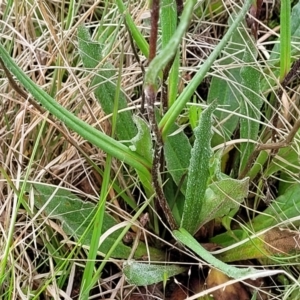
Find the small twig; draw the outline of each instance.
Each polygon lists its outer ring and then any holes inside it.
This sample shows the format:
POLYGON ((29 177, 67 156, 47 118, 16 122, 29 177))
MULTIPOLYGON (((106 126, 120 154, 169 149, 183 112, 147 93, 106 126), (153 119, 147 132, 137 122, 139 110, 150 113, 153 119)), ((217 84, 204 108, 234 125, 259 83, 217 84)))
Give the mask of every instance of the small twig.
MULTIPOLYGON (((285 77, 281 85, 282 87, 277 94, 278 98, 281 99, 283 92, 283 91, 294 78, 298 76, 298 71, 300 67, 300 59, 298 59, 293 65, 290 70, 285 77)), ((276 142, 276 136, 278 125, 279 118, 278 117, 278 112, 276 111, 273 117, 273 119, 272 121, 274 129, 272 131, 272 141, 276 142)))
MULTIPOLYGON (((286 147, 291 144, 294 138, 300 127, 300 119, 297 120, 291 130, 287 136, 284 140, 280 142, 276 142, 276 137, 278 126, 278 113, 276 112, 273 117, 272 121, 274 128, 272 131, 272 136, 271 140, 275 142, 264 144, 259 144, 255 150, 250 157, 247 165, 241 173, 240 172, 239 178, 244 178, 251 168, 260 151, 265 150, 272 150, 272 154, 271 159, 275 156, 276 152, 281 148, 286 147)), ((291 69, 285 77, 281 84, 283 88, 277 93, 278 98, 282 98, 283 91, 294 78, 298 76, 298 71, 300 68, 300 59, 293 64, 291 69)))
MULTIPOLYGON (((246 166, 244 170, 240 173, 239 178, 239 179, 244 178, 251 168, 253 163, 256 159, 260 151, 267 150, 278 150, 285 147, 289 146, 292 143, 295 136, 300 128, 300 119, 298 119, 295 123, 293 127, 287 136, 283 141, 274 143, 260 144, 258 145, 250 157, 246 166)), ((274 154, 274 152, 272 156, 273 158, 274 154)))
POLYGON ((177 225, 170 208, 166 199, 161 185, 160 178, 160 162, 163 146, 163 142, 162 137, 157 124, 155 116, 155 109, 154 104, 156 96, 155 90, 153 86, 147 86, 144 91, 147 104, 150 125, 154 135, 154 154, 152 167, 151 171, 152 179, 152 184, 154 189, 156 193, 157 198, 160 205, 172 230, 176 229, 177 225))

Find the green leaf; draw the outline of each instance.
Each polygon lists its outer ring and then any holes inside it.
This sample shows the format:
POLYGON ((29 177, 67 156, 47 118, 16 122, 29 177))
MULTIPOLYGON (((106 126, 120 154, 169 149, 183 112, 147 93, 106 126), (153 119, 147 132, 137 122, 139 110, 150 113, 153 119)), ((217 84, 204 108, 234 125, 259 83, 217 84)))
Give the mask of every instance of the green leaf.
POLYGON ((149 163, 150 164, 152 164, 153 156, 152 141, 151 132, 148 124, 141 118, 135 115, 133 117, 133 121, 134 121, 138 130, 138 131, 137 135, 130 140, 130 141, 132 145, 128 147, 132 150, 130 151, 136 152, 144 157, 149 163))
MULTIPOLYGON (((241 81, 240 76, 240 66, 243 56, 243 52, 245 48, 245 42, 247 34, 246 30, 243 26, 234 31, 230 40, 224 50, 223 58, 220 62, 220 69, 222 73, 217 76, 213 76, 209 90, 208 99, 208 103, 212 103, 216 98, 220 107, 224 108, 224 110, 218 110, 215 112, 215 116, 221 126, 220 128, 217 127, 221 134, 214 134, 212 141, 212 145, 215 146, 220 144, 230 139, 238 123, 239 117, 231 112, 239 112, 241 91, 238 83, 241 81), (230 66, 230 68, 226 68, 226 66, 230 66)), ((229 26, 233 22, 229 19, 229 26)))
POLYGON ((164 151, 167 168, 174 181, 183 194, 185 194, 187 183, 187 171, 190 163, 191 151, 192 148, 188 139, 184 132, 182 130, 178 131, 179 127, 174 124, 171 128, 173 134, 170 134, 166 139, 164 145, 164 151))
MULTIPOLYGON (((210 242, 216 243, 223 247, 226 247, 244 239, 249 236, 249 232, 254 234, 258 232, 272 227, 277 225, 285 220, 290 220, 294 218, 299 216, 300 198, 299 196, 300 192, 300 184, 294 184, 287 189, 285 193, 272 202, 268 208, 262 212, 252 220, 247 223, 248 231, 245 229, 238 229, 227 232, 214 237, 210 239, 210 242)), ((294 222, 295 226, 299 225, 294 222)))
POLYGON ((253 219, 249 225, 251 229, 255 232, 265 229, 269 228, 285 220, 293 219, 295 217, 299 216, 300 199, 299 194, 300 196, 300 184, 293 184, 295 185, 290 185, 290 187, 283 195, 279 196, 276 200, 271 203, 267 209, 253 219))
MULTIPOLYGON (((243 59, 245 66, 241 68, 240 74, 242 79, 241 86, 242 86, 241 113, 244 117, 240 118, 240 135, 241 139, 257 140, 259 131, 261 114, 260 110, 262 106, 263 101, 260 95, 260 72, 252 65, 256 63, 257 48, 249 35, 246 41, 248 46, 246 47, 243 59)), ((254 143, 242 143, 240 148, 241 154, 240 171, 242 172, 247 165, 250 157, 252 154, 256 146, 254 143)))
MULTIPOLYGON (((50 218, 56 219, 61 222, 62 228, 67 235, 74 238, 84 245, 90 245, 92 234, 92 228, 88 228, 92 222, 96 212, 96 206, 90 202, 85 202, 68 190, 60 187, 52 186, 41 183, 36 183, 27 186, 27 191, 32 186, 35 197, 35 206, 39 209, 43 208, 46 214, 50 218)), ((102 243, 99 248, 99 251, 105 254, 109 251, 122 230, 121 228, 110 233, 102 243)), ((119 258, 128 258, 133 248, 127 246, 122 243, 119 243, 112 253, 112 257, 119 258)), ((105 212, 102 228, 102 232, 105 233, 118 224, 115 219, 105 212)), ((147 249, 143 243, 140 243, 135 253, 135 258, 141 258, 146 255, 148 255, 147 249)), ((153 254, 152 258, 155 256, 158 260, 161 255, 159 251, 148 246, 148 250, 153 254)))
MULTIPOLYGON (((116 84, 112 78, 114 77, 115 73, 111 64, 105 62, 94 77, 90 86, 95 87, 94 93, 97 99, 100 103, 103 110, 107 115, 112 114, 114 109, 114 99, 116 91, 116 84)), ((98 43, 92 41, 88 31, 83 25, 78 28, 78 42, 79 52, 85 68, 95 69, 101 61, 102 57, 102 46, 98 43)), ((132 119, 131 111, 123 111, 118 113, 116 125, 116 134, 120 141, 127 141, 134 137, 137 133, 137 130, 132 119)), ((118 104, 118 110, 125 109, 127 106, 126 98, 123 92, 120 92, 118 104)))
POLYGON ((258 271, 252 268, 246 268, 242 269, 231 266, 221 261, 216 258, 205 249, 185 230, 182 228, 178 231, 174 231, 173 234, 178 241, 192 250, 202 259, 203 259, 214 267, 218 269, 225 274, 230 277, 235 279, 239 279, 244 276, 255 275, 258 271))
MULTIPOLYGON (((163 140, 169 134, 170 128, 184 108, 195 92, 201 82, 205 77, 215 61, 219 57, 221 52, 231 38, 238 25, 244 18, 253 2, 252 0, 246 0, 240 11, 234 18, 232 23, 225 34, 206 60, 202 63, 194 77, 184 89, 175 102, 163 117, 159 123, 159 128, 162 132, 163 140)), ((147 83, 152 82, 154 85, 158 72, 163 67, 160 67, 160 62, 167 63, 168 59, 173 54, 169 50, 176 48, 180 41, 180 37, 186 30, 187 22, 192 14, 196 1, 187 1, 185 6, 177 29, 169 43, 170 47, 166 47, 151 63, 152 70, 149 73, 147 83), (166 56, 166 58, 161 61, 162 56, 166 56), (179 36, 179 40, 175 38, 179 36), (156 73, 155 69, 159 69, 156 73)))
POLYGON ((130 151, 128 147, 106 135, 80 119, 63 107, 30 79, 18 66, 12 59, 2 45, 0 43, 0 57, 6 67, 20 82, 31 94, 35 99, 39 103, 48 111, 61 121, 69 128, 75 131, 82 137, 107 153, 135 168, 150 180, 150 172, 151 166, 145 161, 143 157, 130 151))
MULTIPOLYGON (((150 129, 148 125, 144 120, 139 117, 135 115, 133 117, 133 121, 134 121, 138 130, 138 132, 136 136, 130 140, 131 144, 129 147, 131 151, 136 152, 142 156, 148 161, 150 166, 152 164, 153 154, 152 143, 152 139, 150 129)), ((151 181, 149 181, 149 178, 144 176, 143 173, 142 173, 137 170, 138 175, 145 188, 149 191, 153 190, 152 189, 151 181)))
POLYGON ((188 232, 193 233, 198 229, 200 221, 200 212, 202 208, 209 177, 209 163, 212 153, 210 142, 211 142, 212 132, 212 115, 217 106, 217 102, 215 101, 203 112, 202 112, 199 123, 195 131, 195 140, 191 155, 188 173, 188 177, 186 193, 186 197, 181 224, 181 227, 185 228, 188 232))
POLYGON ((218 182, 215 182, 209 185, 205 193, 203 204, 200 214, 199 220, 201 221, 200 226, 201 226, 215 218, 222 217, 228 215, 231 210, 235 210, 239 208, 241 202, 247 197, 249 188, 249 177, 242 180, 236 180, 231 178, 227 178, 218 182))
POLYGON ((124 263, 123 268, 123 273, 125 274, 127 282, 134 285, 139 286, 146 286, 164 281, 169 278, 173 276, 177 275, 185 271, 188 268, 174 265, 156 265, 144 263, 140 263, 133 261, 129 261, 124 263))

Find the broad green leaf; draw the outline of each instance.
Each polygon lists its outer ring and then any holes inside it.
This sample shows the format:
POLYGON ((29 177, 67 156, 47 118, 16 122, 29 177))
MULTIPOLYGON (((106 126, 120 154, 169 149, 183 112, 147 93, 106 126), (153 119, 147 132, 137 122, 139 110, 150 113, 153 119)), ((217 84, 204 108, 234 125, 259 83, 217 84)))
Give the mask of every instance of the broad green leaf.
MULTIPOLYGON (((116 85, 114 79, 115 73, 111 64, 107 63, 101 65, 100 69, 94 77, 90 86, 94 87, 94 93, 97 99, 100 103, 103 110, 107 115, 112 114, 114 109, 114 99, 116 91, 116 85)), ((94 70, 99 64, 102 58, 102 46, 98 43, 92 41, 87 28, 81 25, 78 29, 78 43, 79 51, 84 67, 94 70)), ((123 111, 118 113, 116 125, 116 134, 119 140, 127 141, 134 137, 137 133, 137 130, 132 119, 131 111, 123 111)), ((124 93, 120 91, 118 106, 119 110, 127 108, 127 102, 124 93)))
MULTIPOLYGON (((215 133, 212 140, 212 146, 218 145, 230 139, 238 123, 239 117, 235 115, 230 112, 239 112, 241 88, 239 84, 241 82, 240 75, 240 67, 243 56, 243 52, 245 48, 245 42, 247 33, 244 27, 240 27, 234 31, 230 40, 224 50, 223 58, 220 62, 220 69, 222 73, 212 77, 211 83, 208 96, 208 103, 210 103, 216 99, 217 99, 218 103, 224 110, 216 110, 215 115, 221 127, 216 129, 220 130, 221 135, 215 133), (225 66, 231 66, 228 68, 225 66)), ((229 17, 229 26, 232 22, 229 17)))
POLYGON ((197 240, 192 237, 187 231, 182 228, 179 231, 175 230, 173 234, 177 240, 195 252, 199 257, 207 262, 228 276, 235 279, 239 279, 244 276, 255 275, 258 271, 252 268, 238 268, 228 265, 216 258, 200 245, 197 240))
MULTIPOLYGON (((136 136, 130 140, 131 144, 129 147, 131 151, 136 152, 142 156, 148 161, 150 166, 152 164, 153 154, 152 143, 152 139, 150 129, 147 123, 142 119, 135 115, 133 117, 133 121, 135 122, 138 132, 136 136)), ((137 170, 138 175, 145 188, 149 191, 151 191, 152 190, 151 181, 140 172, 137 170)))
MULTIPOLYGON (((300 198, 300 184, 294 184, 287 189, 285 193, 272 202, 267 209, 262 212, 252 220, 247 223, 246 226, 249 231, 246 231, 246 229, 237 229, 227 233, 221 234, 210 239, 211 242, 216 243, 224 247, 231 245, 248 237, 249 233, 256 233, 262 230, 264 230, 276 225, 285 220, 288 220, 299 216, 300 198)), ((295 226, 300 225, 294 223, 295 226)))
POLYGON ((164 145, 164 151, 167 168, 174 181, 183 193, 184 194, 186 190, 187 180, 187 171, 190 163, 191 151, 192 148, 188 139, 183 131, 176 132, 180 129, 178 126, 174 124, 171 129, 174 133, 169 135, 166 139, 164 145))
POLYGON ((212 115, 217 106, 217 102, 215 100, 207 109, 202 112, 199 123, 195 131, 195 140, 193 148, 191 152, 191 157, 188 172, 188 176, 186 194, 186 201, 185 199, 183 214, 181 222, 181 227, 186 229, 189 232, 193 234, 198 228, 200 221, 200 212, 202 208, 206 189, 208 184, 209 174, 209 163, 212 153, 211 147, 212 127, 212 115))
POLYGON ((235 210, 239 208, 241 202, 246 198, 248 194, 249 184, 249 177, 242 180, 237 180, 229 178, 210 184, 206 190, 202 208, 200 214, 199 218, 201 222, 200 225, 201 226, 215 218, 222 217, 229 214, 230 210, 235 210))
MULTIPOLYGON (((252 0, 246 0, 239 13, 233 18, 233 22, 230 26, 225 34, 206 60, 201 65, 201 66, 193 78, 178 97, 176 101, 163 117, 159 123, 159 129, 161 130, 163 139, 169 134, 170 128, 174 123, 175 121, 195 92, 199 85, 205 77, 215 61, 219 57, 221 52, 231 38, 233 33, 244 18, 253 2, 252 0)), ((161 51, 159 55, 155 57, 149 66, 151 66, 151 71, 146 74, 147 79, 146 84, 150 84, 155 85, 156 79, 160 70, 168 61, 173 54, 179 44, 181 37, 186 31, 187 25, 189 24, 189 20, 192 15, 196 1, 187 1, 180 19, 180 22, 174 34, 170 40, 167 47, 161 51)))
POLYGON ((0 57, 3 61, 4 65, 31 94, 37 102, 43 106, 48 111, 65 124, 69 128, 76 132, 85 139, 109 154, 128 164, 142 173, 145 177, 150 178, 150 172, 151 166, 145 161, 143 157, 130 151, 128 147, 103 133, 87 123, 81 120, 69 111, 63 107, 56 101, 44 90, 34 83, 14 61, 7 52, 4 47, 0 44, 0 57))
MULTIPOLYGON (((246 116, 240 118, 240 136, 242 139, 257 140, 259 131, 261 114, 260 110, 262 106, 263 101, 260 95, 260 72, 252 65, 256 63, 257 52, 258 53, 256 46, 249 35, 246 40, 248 46, 246 47, 243 58, 243 63, 246 65, 241 68, 240 74, 242 79, 242 85, 241 104, 240 111, 243 116, 246 116)), ((256 146, 254 143, 242 143, 240 147, 241 154, 240 171, 243 171, 247 164, 256 146)))
POLYGON ((268 230, 254 235, 248 238, 245 242, 223 252, 216 255, 218 258, 224 262, 229 262, 252 259, 263 259, 265 263, 271 263, 275 261, 278 263, 287 263, 288 260, 291 261, 299 260, 294 256, 299 254, 299 233, 296 231, 292 231, 288 229, 284 229, 276 227, 273 227, 268 230))
POLYGON ((300 168, 300 163, 299 150, 297 150, 298 145, 295 146, 291 145, 290 146, 283 148, 281 148, 278 152, 278 153, 274 158, 271 163, 267 168, 264 173, 265 178, 267 178, 273 174, 279 171, 285 172, 289 172, 298 173, 300 168))
POLYGON ((173 276, 177 275, 185 271, 188 268, 174 265, 158 265, 143 263, 136 262, 132 260, 124 263, 123 268, 123 272, 126 277, 126 281, 131 284, 138 286, 146 286, 164 281, 168 279, 173 276))
POLYGON ((133 119, 138 131, 137 135, 130 140, 130 141, 132 145, 128 147, 132 150, 130 151, 136 152, 143 156, 150 163, 148 164, 152 164, 153 157, 152 140, 150 129, 148 124, 141 118, 135 115, 134 114, 133 119))
MULTIPOLYGON (((90 202, 84 202, 78 197, 76 195, 65 189, 40 183, 34 183, 32 186, 35 197, 35 205, 39 210, 47 203, 47 204, 44 208, 46 215, 50 218, 56 219, 61 222, 62 228, 67 235, 74 238, 84 245, 90 245, 92 234, 92 228, 88 228, 94 218, 96 206, 90 202)), ((103 242, 100 246, 99 251, 105 254, 109 251, 122 230, 122 228, 111 233, 103 242)), ((116 258, 128 258, 132 250, 131 248, 120 242, 111 255, 116 258)), ((104 233, 111 229, 118 224, 114 218, 105 212, 102 227, 104 233)), ((141 258, 148 254, 146 246, 140 242, 135 254, 135 258, 141 258)), ((153 248, 148 248, 151 258, 161 259, 161 255, 159 251, 153 248)), ((28 184, 28 190, 31 188, 28 184)))
POLYGON ((168 203, 172 211, 172 213, 175 219, 177 224, 180 224, 182 216, 185 199, 185 197, 181 191, 180 190, 180 186, 176 185, 169 173, 168 175, 165 181, 166 181, 163 188, 164 188, 164 193, 168 203))

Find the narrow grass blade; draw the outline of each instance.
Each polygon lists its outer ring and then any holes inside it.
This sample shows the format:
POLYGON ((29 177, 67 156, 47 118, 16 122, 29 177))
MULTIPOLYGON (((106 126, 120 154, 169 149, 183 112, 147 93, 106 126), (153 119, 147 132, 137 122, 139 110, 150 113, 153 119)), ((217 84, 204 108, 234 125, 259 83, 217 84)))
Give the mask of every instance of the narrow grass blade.
POLYGON ((209 163, 212 153, 211 147, 212 127, 212 115, 217 106, 217 102, 215 101, 204 111, 202 112, 198 126, 195 130, 195 140, 191 155, 191 158, 189 166, 186 196, 181 224, 181 227, 185 229, 192 234, 197 230, 200 222, 200 212, 202 208, 206 189, 208 184, 209 174, 209 163))
MULTIPOLYGON (((162 50, 166 47, 168 43, 175 31, 177 26, 177 6, 175 1, 171 0, 163 0, 161 4, 161 12, 160 16, 161 20, 160 22, 162 31, 162 50)), ((178 92, 179 72, 180 61, 179 56, 179 51, 177 51, 174 58, 172 66, 169 73, 168 84, 168 108, 175 102, 178 92)))
POLYGON ((125 16, 126 23, 131 33, 134 40, 138 47, 144 55, 148 58, 149 54, 149 46, 146 40, 139 30, 138 29, 135 24, 131 17, 130 13, 128 13, 128 10, 122 0, 116 0, 116 3, 121 14, 124 14, 125 16))
POLYGON ((290 71, 291 63, 291 1, 289 0, 285 0, 280 2, 281 6, 280 19, 280 81, 282 81, 288 73, 290 71))

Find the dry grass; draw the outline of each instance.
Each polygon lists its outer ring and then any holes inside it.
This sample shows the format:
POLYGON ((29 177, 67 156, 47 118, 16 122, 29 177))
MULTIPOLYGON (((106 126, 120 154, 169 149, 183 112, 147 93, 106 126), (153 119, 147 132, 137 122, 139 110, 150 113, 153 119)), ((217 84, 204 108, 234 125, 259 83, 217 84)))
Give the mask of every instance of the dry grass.
MULTIPOLYGON (((75 192, 86 201, 97 202, 103 179, 95 167, 103 171, 105 163, 106 154, 85 141, 77 134, 69 130, 60 122, 52 118, 48 113, 34 107, 29 100, 21 97, 9 83, 3 72, 0 79, 0 163, 3 169, 0 180, 0 256, 5 247, 9 233, 13 229, 13 239, 9 254, 4 283, 0 288, 0 293, 4 299, 77 299, 79 291, 82 272, 87 256, 87 247, 80 247, 70 240, 58 223, 48 218, 42 211, 35 208, 34 196, 26 194, 21 200, 18 196, 24 180, 35 182, 44 182, 61 186, 75 192), (38 147, 34 149, 37 140, 39 140, 38 147)), ((99 24, 104 4, 100 1, 86 1, 80 6, 67 27, 69 4, 62 1, 17 1, 4 17, 6 4, 1 4, 1 41, 10 51, 11 56, 30 78, 51 95, 62 105, 81 119, 109 135, 111 131, 110 123, 102 111, 89 86, 93 73, 84 70, 79 59, 76 29, 80 23, 85 23, 100 40, 105 40, 105 35, 110 35, 111 39, 104 46, 106 55, 103 60, 112 63, 118 71, 120 54, 124 51, 124 63, 122 71, 122 86, 130 103, 129 108, 137 111, 140 105, 143 76, 141 68, 134 56, 127 31, 115 5, 111 5, 103 21, 105 31, 99 33, 99 24)), ((184 87, 196 71, 196 66, 208 56, 224 32, 227 16, 224 11, 210 20, 204 20, 199 26, 199 19, 195 15, 189 32, 184 39, 181 75, 181 87, 184 87)), ((121 270, 122 260, 110 260, 93 292, 93 299, 143 299, 132 295, 134 288, 126 284, 121 270)), ((138 203, 143 202, 145 197, 139 189, 137 179, 121 163, 114 161, 112 171, 121 190, 138 203)), ((283 135, 290 129, 291 109, 294 115, 299 115, 298 106, 299 88, 282 104, 283 110, 281 114, 283 135)), ((145 2, 135 1, 131 7, 131 15, 144 34, 148 35, 147 21, 148 9, 145 2)), ((116 213, 121 221, 131 217, 124 204, 116 200, 108 205, 108 210, 116 213)), ((144 295, 157 299, 164 299, 161 285, 139 290, 139 296, 144 295)), ((268 289, 280 288, 277 282, 265 282, 260 295, 266 294, 264 299, 268 299, 268 289)), ((146 236, 152 242, 165 243, 161 238, 148 232, 146 236)), ((203 89, 199 90, 199 98, 206 98, 207 84, 203 84, 203 89)), ((174 289, 186 291, 183 284, 177 282, 174 289)), ((112 189, 109 199, 114 199, 117 193, 112 189)), ((146 58, 140 55, 141 63, 146 66, 146 58)), ((222 70, 218 69, 213 73, 222 75, 222 70)), ((265 35, 270 34, 266 27, 265 35)), ((297 180, 296 174, 291 174, 297 180)), ((157 213, 153 207, 153 214, 157 213)), ((221 130, 221 126, 215 130, 221 130)))

